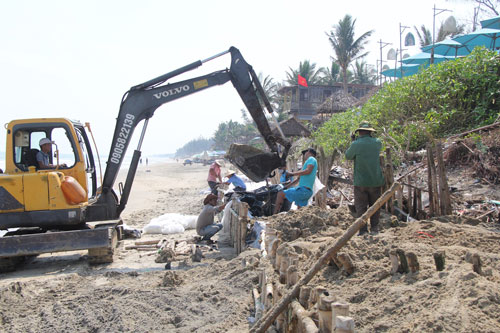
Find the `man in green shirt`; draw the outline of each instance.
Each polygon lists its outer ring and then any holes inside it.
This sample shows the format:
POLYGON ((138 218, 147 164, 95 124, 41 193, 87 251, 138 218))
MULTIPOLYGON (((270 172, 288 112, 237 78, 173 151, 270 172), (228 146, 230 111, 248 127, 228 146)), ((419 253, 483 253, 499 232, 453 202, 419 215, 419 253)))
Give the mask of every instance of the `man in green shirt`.
MULTIPOLYGON (((380 153, 382 145, 380 140, 371 136, 376 130, 372 128, 368 122, 362 122, 351 137, 353 141, 345 154, 346 159, 354 161, 354 201, 357 218, 367 211, 368 207, 374 204, 381 194, 381 187, 384 183, 384 179, 380 165, 380 153), (359 137, 354 136, 357 132, 359 137)), ((370 217, 371 232, 378 232, 380 209, 370 217)), ((368 232, 366 223, 360 230, 359 234, 362 235, 368 232)))

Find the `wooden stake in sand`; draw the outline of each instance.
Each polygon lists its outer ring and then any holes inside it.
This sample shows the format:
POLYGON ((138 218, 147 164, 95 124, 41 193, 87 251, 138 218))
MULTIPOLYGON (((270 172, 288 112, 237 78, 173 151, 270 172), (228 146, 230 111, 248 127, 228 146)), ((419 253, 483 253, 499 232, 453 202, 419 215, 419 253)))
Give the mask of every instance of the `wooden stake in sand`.
POLYGON ((441 271, 444 270, 445 262, 445 252, 443 251, 438 251, 433 254, 433 255, 437 271, 441 271))
POLYGON ((315 333, 320 332, 314 323, 314 322, 308 315, 307 311, 301 306, 299 302, 295 301, 293 301, 291 305, 292 307, 293 314, 297 317, 299 323, 300 331, 306 333, 315 333))
POLYGON ((340 238, 330 247, 326 251, 297 283, 292 288, 290 292, 285 296, 258 321, 254 325, 249 332, 259 333, 265 332, 278 316, 293 300, 299 296, 300 288, 305 285, 329 262, 330 258, 338 252, 359 230, 362 226, 366 224, 367 219, 373 215, 394 193, 400 187, 399 183, 395 182, 362 216, 358 218, 340 238))

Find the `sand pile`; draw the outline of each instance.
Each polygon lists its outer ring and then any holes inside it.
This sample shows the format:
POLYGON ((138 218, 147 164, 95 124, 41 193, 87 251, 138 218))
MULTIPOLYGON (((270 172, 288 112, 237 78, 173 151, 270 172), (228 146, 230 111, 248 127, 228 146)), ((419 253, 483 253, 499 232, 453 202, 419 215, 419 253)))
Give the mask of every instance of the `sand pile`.
MULTIPOLYGON (((457 332, 495 332, 500 325, 500 237, 498 226, 484 223, 478 220, 464 217, 448 216, 420 222, 399 222, 400 226, 391 228, 385 219, 381 233, 355 237, 339 252, 348 255, 355 267, 352 274, 338 268, 333 261, 316 275, 308 286, 322 286, 340 301, 350 303, 350 312, 355 321, 357 332, 420 332, 424 331, 457 332), (392 273, 389 253, 397 248, 417 256, 420 268, 416 273, 392 273), (446 260, 444 271, 436 271, 433 254, 438 251, 444 251, 446 260), (472 257, 475 253, 479 256, 483 265, 481 275, 473 271, 472 257)), ((319 233, 280 244, 279 251, 285 248, 299 257, 299 277, 303 275, 349 226, 354 220, 349 214, 347 209, 325 211, 319 214, 308 208, 283 217, 275 217, 272 222, 275 227, 285 233, 288 229, 283 224, 305 226, 319 233)), ((268 266, 268 272, 274 281, 279 281, 279 275, 268 266)))

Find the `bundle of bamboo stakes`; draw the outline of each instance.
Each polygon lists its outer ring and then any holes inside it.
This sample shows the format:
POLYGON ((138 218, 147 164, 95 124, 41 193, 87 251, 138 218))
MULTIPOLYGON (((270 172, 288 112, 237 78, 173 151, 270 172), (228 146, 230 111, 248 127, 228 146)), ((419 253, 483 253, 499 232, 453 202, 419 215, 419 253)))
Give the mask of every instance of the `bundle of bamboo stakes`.
MULTIPOLYGON (((426 161, 417 165, 401 176, 396 179, 401 185, 401 189, 396 191, 395 198, 388 199, 385 210, 391 214, 397 214, 409 221, 413 219, 420 219, 430 217, 448 215, 452 214, 452 209, 449 188, 445 170, 445 166, 443 158, 443 149, 441 141, 430 143, 427 144, 426 161), (427 165, 427 188, 420 183, 422 183, 413 173, 419 169, 427 165), (427 192, 429 200, 428 204, 429 210, 425 211, 425 204, 422 198, 422 192, 427 192)), ((381 164, 383 168, 386 181, 384 189, 389 188, 394 182, 393 164, 391 154, 391 149, 387 147, 385 157, 381 155, 381 164)))

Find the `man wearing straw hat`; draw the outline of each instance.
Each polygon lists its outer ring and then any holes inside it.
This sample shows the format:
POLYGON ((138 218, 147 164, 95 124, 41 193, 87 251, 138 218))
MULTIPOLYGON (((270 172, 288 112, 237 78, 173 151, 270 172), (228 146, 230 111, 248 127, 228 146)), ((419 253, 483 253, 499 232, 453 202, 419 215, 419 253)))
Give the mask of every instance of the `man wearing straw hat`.
MULTIPOLYGON (((381 141, 377 138, 372 137, 372 133, 377 132, 368 122, 363 121, 351 136, 352 142, 350 146, 345 153, 346 159, 354 161, 354 202, 357 218, 367 211, 368 207, 374 204, 381 194, 381 187, 384 183, 384 179, 380 165, 380 153, 382 146, 381 141)), ((370 217, 370 226, 371 232, 377 232, 379 222, 380 210, 376 210, 378 211, 370 217)), ((366 224, 359 230, 359 235, 369 232, 366 224)))
POLYGON ((196 231, 198 235, 203 236, 202 240, 206 241, 211 242, 211 237, 221 230, 223 226, 221 223, 216 224, 214 221, 215 214, 221 212, 225 208, 225 204, 217 206, 218 197, 213 194, 208 194, 203 202, 204 207, 202 211, 199 215, 197 219, 196 227, 196 231))
POLYGON ((224 183, 227 184, 233 184, 234 188, 234 191, 246 191, 246 186, 244 182, 241 178, 237 176, 235 171, 234 171, 230 169, 226 172, 225 176, 228 180, 224 183))

